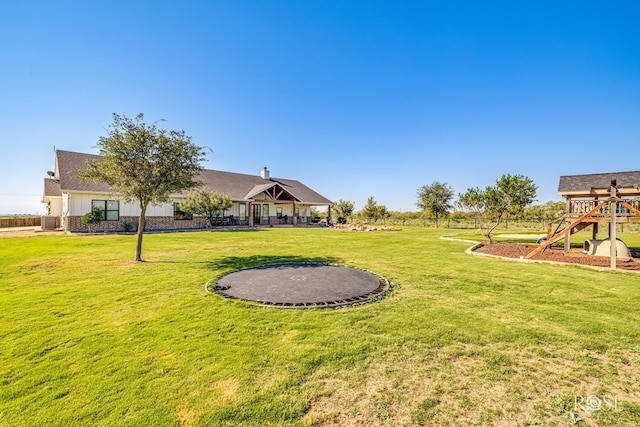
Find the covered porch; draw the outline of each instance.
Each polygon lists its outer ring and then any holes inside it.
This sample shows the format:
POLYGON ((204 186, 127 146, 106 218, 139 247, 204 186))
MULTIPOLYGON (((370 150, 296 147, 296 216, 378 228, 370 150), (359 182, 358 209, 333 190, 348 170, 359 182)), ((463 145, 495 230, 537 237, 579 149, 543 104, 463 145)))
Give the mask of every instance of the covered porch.
POLYGON ((247 223, 248 227, 261 226, 288 225, 296 226, 297 225, 331 224, 331 203, 317 203, 305 201, 300 197, 296 196, 290 188, 279 182, 273 181, 268 183, 256 186, 244 197, 248 204, 248 212, 247 223), (318 217, 313 215, 311 208, 317 206, 327 206, 327 214, 325 218, 318 217))

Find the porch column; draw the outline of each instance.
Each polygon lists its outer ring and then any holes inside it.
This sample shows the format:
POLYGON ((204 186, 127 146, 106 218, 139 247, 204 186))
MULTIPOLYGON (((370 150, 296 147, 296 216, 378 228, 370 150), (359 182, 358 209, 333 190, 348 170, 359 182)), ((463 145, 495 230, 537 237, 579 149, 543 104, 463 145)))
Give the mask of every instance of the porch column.
POLYGON ((293 207, 292 214, 292 223, 295 227, 297 224, 297 219, 295 203, 295 199, 293 199, 292 203, 293 207))
POLYGON ((249 227, 253 227, 254 225, 253 213, 252 204, 250 201, 248 204, 248 225, 249 227))
MULTIPOLYGON (((571 231, 567 231, 566 233, 565 231, 564 244, 564 254, 568 253, 570 249, 571 231)), ((567 197, 566 206, 566 215, 568 216, 571 212, 571 197, 567 197)))
POLYGON ((614 178, 611 182, 611 199, 609 207, 610 213, 610 227, 609 231, 610 245, 610 269, 616 269, 617 245, 616 227, 617 211, 617 194, 616 181, 614 178))

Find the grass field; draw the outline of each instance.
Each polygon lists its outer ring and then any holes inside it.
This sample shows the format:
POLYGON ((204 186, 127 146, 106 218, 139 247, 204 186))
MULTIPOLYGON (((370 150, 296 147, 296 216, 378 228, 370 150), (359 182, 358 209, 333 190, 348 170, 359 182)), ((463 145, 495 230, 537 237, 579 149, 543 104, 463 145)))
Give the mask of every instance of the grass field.
POLYGON ((255 231, 201 232, 145 235, 142 263, 133 263, 135 236, 43 236, 0 239, 0 426, 60 425, 229 426, 366 426, 457 425, 562 426, 567 425, 640 426, 640 275, 598 271, 572 266, 519 263, 464 254, 469 243, 439 240, 440 235, 456 233, 450 230, 407 228, 401 231, 361 233, 316 229, 267 229, 255 231), (393 282, 392 292, 379 302, 339 309, 276 309, 227 300, 203 291, 206 281, 237 268, 281 261, 324 261, 373 270, 393 282))

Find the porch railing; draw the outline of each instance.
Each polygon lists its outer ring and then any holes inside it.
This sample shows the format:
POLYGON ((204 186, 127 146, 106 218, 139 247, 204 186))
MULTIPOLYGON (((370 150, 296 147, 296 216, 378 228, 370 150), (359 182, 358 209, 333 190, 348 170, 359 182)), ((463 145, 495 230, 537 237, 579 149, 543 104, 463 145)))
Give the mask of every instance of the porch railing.
MULTIPOLYGON (((595 208, 597 204, 601 202, 596 200, 571 200, 570 203, 568 216, 581 216, 595 208)), ((618 216, 629 216, 633 215, 628 208, 622 206, 618 206, 616 214, 618 216)), ((626 199, 622 200, 634 207, 636 209, 640 209, 640 200, 626 199)), ((607 205, 600 208, 596 215, 601 216, 609 215, 609 206, 607 205)))
MULTIPOLYGON (((293 216, 282 215, 284 216, 254 217, 253 220, 254 225, 293 225, 293 216)), ((213 222, 213 226, 219 227, 230 226, 249 226, 249 216, 242 219, 233 216, 217 217, 213 222)), ((300 225, 306 224, 311 225, 317 225, 322 223, 324 218, 308 216, 308 217, 298 215, 296 223, 300 225)))

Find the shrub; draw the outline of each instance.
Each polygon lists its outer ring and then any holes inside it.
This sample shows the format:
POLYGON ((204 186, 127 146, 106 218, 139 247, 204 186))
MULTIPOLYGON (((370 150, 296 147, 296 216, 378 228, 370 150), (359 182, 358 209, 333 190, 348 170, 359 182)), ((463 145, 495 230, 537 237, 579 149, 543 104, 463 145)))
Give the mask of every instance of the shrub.
POLYGON ((83 215, 81 221, 83 224, 87 225, 89 232, 95 232, 97 224, 101 222, 103 218, 103 211, 99 208, 93 205, 91 211, 83 215))

